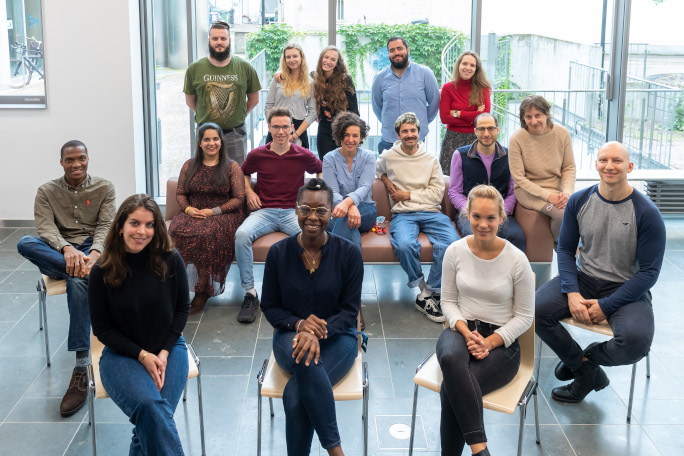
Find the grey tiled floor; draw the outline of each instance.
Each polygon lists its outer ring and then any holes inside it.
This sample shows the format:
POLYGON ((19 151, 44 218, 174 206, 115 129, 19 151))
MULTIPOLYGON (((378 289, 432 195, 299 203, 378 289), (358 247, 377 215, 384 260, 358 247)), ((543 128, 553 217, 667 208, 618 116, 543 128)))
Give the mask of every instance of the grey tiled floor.
MULTIPOLYGON (((638 367, 632 424, 625 423, 631 369, 627 366, 606 369, 612 384, 601 392, 590 394, 583 403, 575 405, 559 404, 549 399, 550 390, 560 383, 552 376, 555 359, 550 349, 543 350, 540 403, 541 445, 535 444, 532 408, 526 419, 524 455, 661 455, 684 454, 684 358, 680 328, 684 323, 684 307, 679 299, 684 273, 684 220, 667 219, 668 236, 666 257, 659 283, 653 289, 657 331, 652 349, 652 376, 646 381, 644 361, 638 367)), ((85 409, 68 419, 59 417, 58 406, 73 367, 73 354, 66 352, 68 319, 65 296, 50 297, 48 305, 52 367, 45 367, 43 334, 39 331, 35 285, 38 271, 15 252, 17 239, 33 230, 25 228, 0 228, 0 455, 86 455, 91 453, 90 430, 85 409)), ((185 333, 202 360, 207 455, 254 455, 256 451, 256 374, 269 353, 271 328, 262 316, 252 325, 237 324, 236 317, 242 298, 236 267, 231 268, 226 293, 210 300, 205 313, 189 320, 185 333)), ((406 287, 404 274, 398 266, 366 266, 363 288, 363 305, 370 341, 367 355, 370 376, 369 445, 371 455, 405 455, 408 441, 390 439, 387 427, 396 423, 409 423, 413 390, 412 376, 419 361, 433 349, 441 328, 413 310, 414 292, 406 287)), ((101 455, 126 455, 132 427, 111 400, 96 400, 98 450, 101 455)), ((439 455, 439 402, 437 394, 420 390, 416 455, 439 455)), ((490 449, 493 455, 515 455, 518 432, 518 416, 484 411, 490 449)), ((179 405, 175 418, 187 454, 200 454, 196 383, 191 380, 187 403, 179 405)), ((362 455, 361 402, 338 403, 338 420, 346 455, 362 455)), ((272 421, 264 412, 263 455, 284 455, 284 416, 281 403, 275 400, 275 417, 272 421)), ((583 345, 596 339, 589 333, 573 330, 583 345)), ((315 438, 312 454, 323 454, 315 438)), ((257 265, 254 276, 261 277, 263 269, 257 265)))

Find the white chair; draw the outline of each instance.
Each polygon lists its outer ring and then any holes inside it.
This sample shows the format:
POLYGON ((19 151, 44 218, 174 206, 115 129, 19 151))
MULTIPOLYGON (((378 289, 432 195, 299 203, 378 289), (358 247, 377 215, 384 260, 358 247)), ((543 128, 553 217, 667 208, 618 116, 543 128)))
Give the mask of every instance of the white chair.
MULTIPOLYGON (((88 401, 92 438, 92 444, 93 456, 96 456, 96 423, 94 411, 94 399, 103 399, 109 397, 101 383, 100 376, 99 362, 104 346, 91 332, 91 356, 92 362, 88 367, 88 401)), ((205 447, 205 442, 202 399, 201 386, 201 377, 200 362, 191 345, 186 343, 189 367, 188 379, 197 377, 198 398, 200 425, 200 429, 202 456, 206 456, 205 447)), ((187 393, 187 382, 182 400, 185 401, 187 393)))
MULTIPOLYGON (((367 363, 362 361, 361 334, 359 334, 358 354, 351 369, 333 388, 333 393, 335 401, 357 400, 362 399, 362 416, 364 447, 364 456, 367 456, 368 444, 368 412, 369 384, 367 368, 367 363)), ((258 386, 258 422, 257 445, 257 456, 261 456, 262 397, 269 397, 270 417, 274 417, 272 398, 282 399, 285 387, 291 375, 278 366, 272 351, 270 358, 264 361, 263 365, 257 376, 258 386)))
POLYGON ((47 367, 51 366, 48 333, 48 327, 46 303, 47 296, 53 296, 62 294, 66 294, 66 280, 52 278, 46 275, 42 274, 37 283, 37 287, 39 301, 38 305, 39 311, 39 326, 40 330, 44 329, 44 333, 46 357, 47 367))
MULTIPOLYGON (((518 338, 521 352, 521 360, 518 372, 514 378, 506 385, 484 396, 483 401, 484 408, 504 413, 511 414, 515 411, 516 407, 520 407, 520 420, 518 446, 517 454, 520 456, 522 451, 524 424, 527 405, 531 396, 534 396, 534 403, 536 434, 536 443, 540 444, 540 433, 538 415, 537 390, 537 380, 538 376, 534 377, 535 354, 534 337, 534 321, 532 326, 518 338)), ((413 450, 418 391, 419 385, 439 394, 443 378, 442 373, 434 351, 418 365, 414 379, 415 383, 409 449, 409 456, 413 455, 413 450)))
MULTIPOLYGON (((589 331, 607 336, 614 337, 613 332, 607 320, 605 320, 599 324, 589 325, 575 321, 573 318, 570 317, 560 320, 568 325, 573 326, 589 331)), ((631 422, 631 414, 633 402, 633 397, 637 364, 638 362, 633 363, 630 389, 626 422, 631 422)), ((647 379, 650 379, 650 353, 646 355, 647 371, 647 379)), ((539 372, 539 365, 541 357, 542 343, 540 339, 538 366, 537 367, 537 372, 539 372)))

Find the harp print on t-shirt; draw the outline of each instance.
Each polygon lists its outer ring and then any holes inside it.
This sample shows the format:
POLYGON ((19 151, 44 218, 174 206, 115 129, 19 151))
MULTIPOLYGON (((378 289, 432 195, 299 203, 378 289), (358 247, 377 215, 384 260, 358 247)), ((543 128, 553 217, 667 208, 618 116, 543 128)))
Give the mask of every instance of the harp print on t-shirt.
POLYGON ((212 82, 207 82, 205 91, 207 99, 207 104, 210 118, 218 119, 223 118, 229 118, 234 114, 236 102, 235 96, 235 92, 237 88, 235 82, 227 83, 212 82))

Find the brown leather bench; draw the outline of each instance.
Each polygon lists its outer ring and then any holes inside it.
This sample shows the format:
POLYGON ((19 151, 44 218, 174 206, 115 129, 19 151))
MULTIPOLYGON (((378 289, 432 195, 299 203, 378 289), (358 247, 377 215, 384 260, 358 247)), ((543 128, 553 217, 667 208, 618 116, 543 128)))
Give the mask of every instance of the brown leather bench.
MULTIPOLYGON (((385 222, 381 225, 387 228, 387 235, 379 235, 373 232, 362 233, 362 255, 365 263, 374 264, 398 264, 398 259, 394 253, 389 237, 389 229, 392 216, 390 203, 388 194, 382 182, 376 178, 373 184, 373 198, 377 206, 378 216, 385 216, 385 222)), ((535 211, 527 210, 518 203, 515 213, 515 217, 522 227, 526 235, 527 241, 527 255, 530 262, 551 263, 553 254, 553 241, 548 218, 535 211)), ((268 250, 272 244, 286 237, 284 233, 274 232, 259 238, 253 244, 254 263, 264 263, 268 250)), ((165 218, 168 224, 180 210, 179 206, 175 197, 178 177, 172 177, 167 182, 167 200, 165 218)), ((418 239, 421 245, 420 262, 428 264, 432 263, 433 248, 425 233, 420 233, 418 239)), ((444 175, 445 191, 442 204, 442 210, 452 221, 452 225, 457 212, 448 197, 449 177, 444 175)), ((254 178, 251 186, 257 186, 254 178)))

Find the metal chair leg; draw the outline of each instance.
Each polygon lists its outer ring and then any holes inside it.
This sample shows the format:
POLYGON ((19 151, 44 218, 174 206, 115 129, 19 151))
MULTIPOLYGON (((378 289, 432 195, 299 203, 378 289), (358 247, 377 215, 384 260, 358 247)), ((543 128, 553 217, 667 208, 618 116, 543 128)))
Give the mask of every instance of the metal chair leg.
POLYGON ((272 398, 269 397, 270 415, 271 418, 274 418, 274 413, 273 402, 272 398))
POLYGON ((522 452, 522 448, 524 435, 524 423, 526 415, 526 402, 525 405, 519 407, 520 411, 520 418, 519 435, 517 452, 517 456, 521 456, 522 452))
POLYGON ((367 367, 367 363, 365 361, 363 364, 363 377, 364 381, 363 386, 363 417, 362 421, 363 425, 364 445, 364 456, 367 456, 368 452, 368 412, 369 390, 369 384, 367 367))
POLYGON ((257 456, 261 456, 261 426, 262 416, 261 418, 262 410, 262 402, 261 389, 261 385, 259 382, 258 386, 258 390, 257 394, 258 398, 258 420, 257 443, 257 456))
MULTIPOLYGON (((200 420, 201 445, 202 451, 202 456, 206 456, 205 441, 204 423, 203 414, 203 405, 201 385, 201 369, 199 361, 197 361, 198 373, 197 380, 198 396, 198 400, 200 420)), ((186 383, 186 389, 187 387, 187 381, 186 383)))
POLYGON ((540 445, 540 430, 538 412, 538 382, 535 386, 534 393, 534 407, 535 417, 536 437, 536 443, 540 445))
POLYGON ((47 291, 46 286, 42 277, 38 279, 37 287, 39 298, 38 306, 39 308, 39 326, 40 330, 44 330, 45 345, 46 357, 46 363, 49 368, 51 365, 49 345, 48 328, 46 306, 47 291))
POLYGON ((39 302, 38 300, 39 318, 39 330, 42 331, 43 329, 43 315, 42 311, 43 309, 41 304, 43 297, 43 286, 42 288, 43 281, 42 277, 38 280, 36 288, 38 293, 39 302))
POLYGON ((183 398, 183 402, 186 402, 187 400, 187 388, 188 382, 186 379, 186 383, 184 389, 183 398))
POLYGON ((93 368, 90 364, 87 369, 88 375, 88 393, 87 393, 89 413, 89 423, 91 426, 91 432, 92 448, 93 456, 96 456, 96 429, 94 409, 94 403, 96 392, 94 382, 93 368))
POLYGON ((41 304, 42 306, 43 323, 44 331, 45 344, 46 356, 46 362, 48 367, 52 366, 51 365, 50 353, 49 342, 49 338, 48 323, 47 314, 46 301, 44 297, 41 304))
POLYGON ((415 423, 417 408, 417 403, 418 391, 419 385, 416 384, 414 388, 413 408, 412 412, 411 425, 410 439, 409 446, 409 456, 412 456, 413 452, 414 441, 415 431, 415 423))
POLYGON ((636 373, 637 363, 634 363, 633 366, 632 371, 629 398, 627 416, 627 422, 631 422, 631 415, 633 400, 633 396, 635 384, 635 379, 636 373))
POLYGON ((651 374, 650 369, 650 352, 649 352, 646 357, 647 373, 647 378, 650 378, 651 374))

